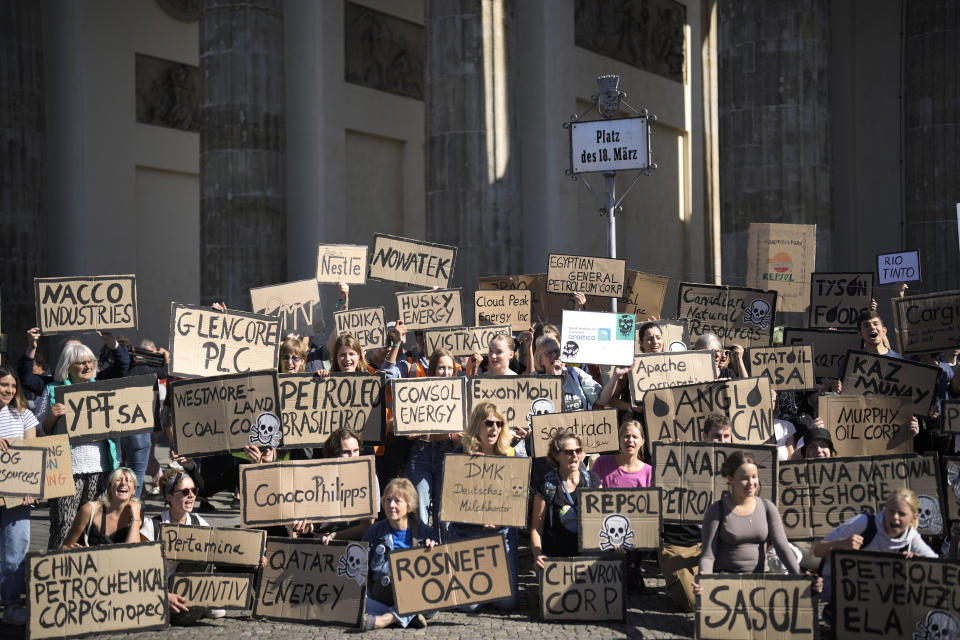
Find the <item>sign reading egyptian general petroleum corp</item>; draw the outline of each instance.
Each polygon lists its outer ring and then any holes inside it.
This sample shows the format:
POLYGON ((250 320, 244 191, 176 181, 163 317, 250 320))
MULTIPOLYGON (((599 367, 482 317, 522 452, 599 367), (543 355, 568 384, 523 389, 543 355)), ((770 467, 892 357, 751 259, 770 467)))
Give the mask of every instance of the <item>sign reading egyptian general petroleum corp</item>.
POLYGON ((645 116, 619 119, 572 123, 571 128, 571 164, 573 173, 647 169, 650 164, 649 133, 649 121, 645 116))

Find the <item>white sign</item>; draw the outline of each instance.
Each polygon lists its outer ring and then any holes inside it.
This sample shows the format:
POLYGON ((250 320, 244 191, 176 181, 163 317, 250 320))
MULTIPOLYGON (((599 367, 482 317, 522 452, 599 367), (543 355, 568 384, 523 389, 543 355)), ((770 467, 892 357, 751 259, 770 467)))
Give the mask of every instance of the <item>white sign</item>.
POLYGON ((562 318, 561 357, 562 362, 569 362, 624 366, 632 365, 634 360, 635 315, 631 314, 619 314, 599 312, 575 311, 564 310, 562 318))
POLYGON ((573 173, 645 169, 649 167, 649 125, 646 117, 617 119, 575 123, 571 125, 571 149, 573 173))
POLYGON ((891 283, 921 281, 921 276, 918 250, 877 255, 877 270, 879 278, 878 284, 882 285, 891 283))

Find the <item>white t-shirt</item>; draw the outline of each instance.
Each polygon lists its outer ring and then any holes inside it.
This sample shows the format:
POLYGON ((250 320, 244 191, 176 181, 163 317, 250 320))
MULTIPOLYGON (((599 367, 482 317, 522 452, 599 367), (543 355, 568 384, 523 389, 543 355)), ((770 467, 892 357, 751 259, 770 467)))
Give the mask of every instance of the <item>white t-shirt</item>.
POLYGON ((35 429, 39 425, 39 421, 31 411, 27 409, 22 413, 18 412, 9 404, 0 409, 0 438, 9 439, 19 439, 24 437, 24 432, 32 428, 35 429))
POLYGON ((788 440, 796 435, 796 431, 795 426, 791 422, 779 419, 774 419, 774 432, 776 440, 779 461, 789 460, 789 455, 787 448, 788 440))
MULTIPOLYGON (((140 530, 141 536, 151 541, 156 539, 156 532, 154 530, 154 517, 143 518, 143 523, 140 530)), ((194 526, 203 526, 207 527, 211 526, 199 514, 189 514, 187 524, 194 526)), ((178 562, 174 561, 164 561, 166 580, 175 573, 178 562)), ((170 512, 169 508, 160 513, 160 523, 170 523, 170 512)))

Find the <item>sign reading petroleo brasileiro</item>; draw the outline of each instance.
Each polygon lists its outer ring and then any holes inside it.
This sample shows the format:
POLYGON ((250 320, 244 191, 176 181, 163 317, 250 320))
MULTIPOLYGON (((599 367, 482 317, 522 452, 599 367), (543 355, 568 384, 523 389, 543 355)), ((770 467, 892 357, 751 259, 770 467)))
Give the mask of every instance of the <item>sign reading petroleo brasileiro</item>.
POLYGON ((642 169, 648 169, 650 164, 649 125, 647 117, 632 117, 626 118, 573 123, 570 128, 571 136, 571 164, 573 173, 601 172, 642 169))

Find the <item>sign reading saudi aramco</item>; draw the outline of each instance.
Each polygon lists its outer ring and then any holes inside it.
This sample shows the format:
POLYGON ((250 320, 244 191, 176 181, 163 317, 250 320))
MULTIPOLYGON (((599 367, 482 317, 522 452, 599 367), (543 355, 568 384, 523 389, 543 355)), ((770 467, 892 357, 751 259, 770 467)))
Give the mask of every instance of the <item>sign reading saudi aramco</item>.
POLYGON ((571 136, 572 173, 607 172, 626 170, 647 169, 650 165, 649 130, 648 119, 644 117, 629 118, 573 123, 570 128, 571 136))

